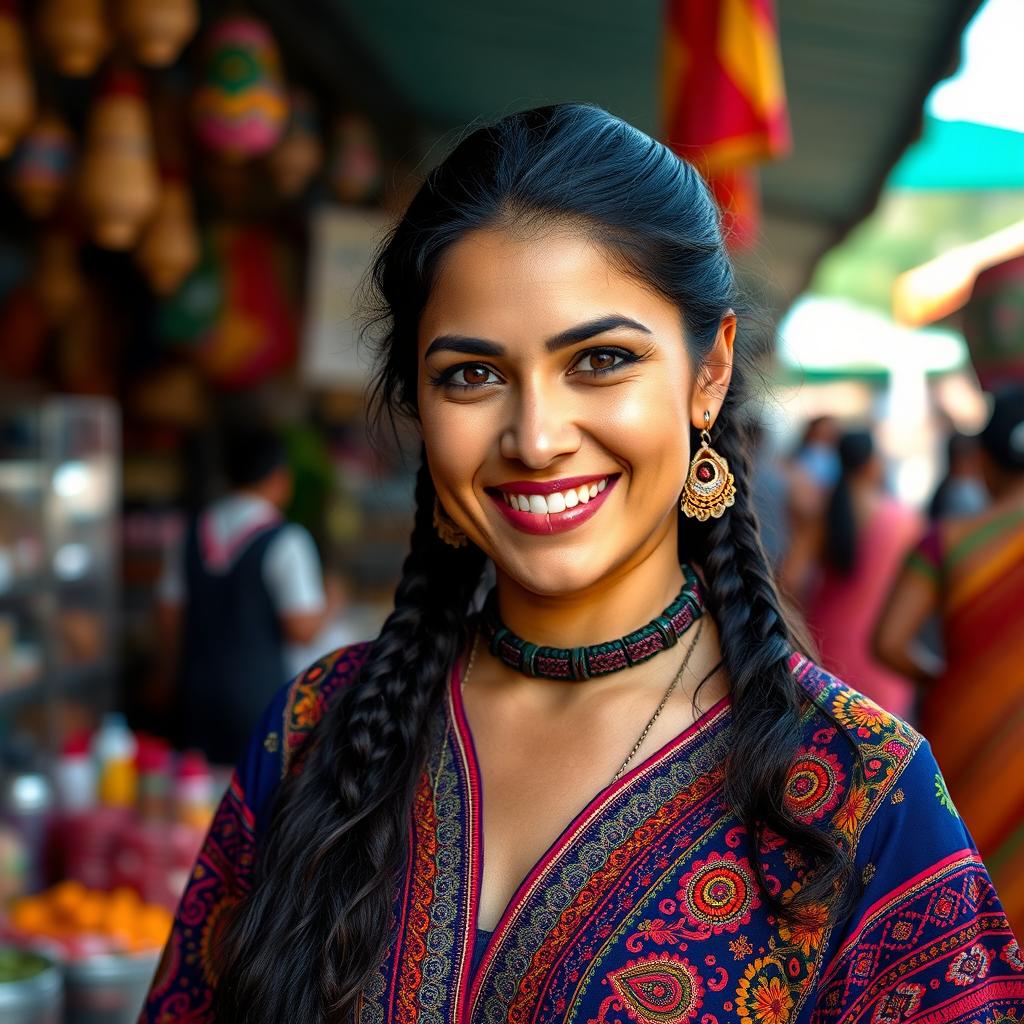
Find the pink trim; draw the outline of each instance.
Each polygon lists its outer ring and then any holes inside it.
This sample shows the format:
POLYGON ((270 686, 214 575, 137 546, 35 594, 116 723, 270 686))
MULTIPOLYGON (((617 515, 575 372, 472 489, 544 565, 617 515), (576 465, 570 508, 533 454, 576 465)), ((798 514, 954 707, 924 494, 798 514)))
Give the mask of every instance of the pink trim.
POLYGON ((837 950, 832 959, 828 970, 824 972, 819 982, 819 988, 832 976, 849 947, 857 943, 862 933, 881 910, 897 901, 901 896, 924 881, 937 875, 946 868, 958 863, 967 864, 974 863, 984 867, 979 856, 969 849, 962 849, 951 854, 920 872, 897 888, 889 891, 872 905, 863 913, 844 944, 837 950))
MULTIPOLYGON (((466 832, 469 844, 467 862, 469 873, 467 884, 467 915, 460 969, 457 975, 457 983, 463 992, 458 1002, 460 1017, 469 1020, 469 1007, 475 991, 475 980, 483 975, 483 962, 475 978, 464 978, 466 967, 472 965, 476 936, 483 865, 482 782, 475 747, 462 704, 461 656, 456 658, 450 678, 449 693, 449 709, 455 724, 456 745, 462 757, 467 783, 466 832)), ((487 956, 494 944, 492 935, 487 956)))
POLYGON ((237 771, 233 771, 229 784, 229 790, 239 805, 240 811, 244 824, 251 834, 255 828, 255 816, 246 801, 245 793, 240 780, 238 776, 237 771))
POLYGON ((950 1019, 948 1011, 952 1007, 959 1013, 991 1008, 992 1002, 1006 998, 1024 998, 1024 980, 1013 978, 990 978, 983 981, 981 985, 933 1007, 925 1014, 914 1018, 915 1024, 946 1024, 950 1019), (994 986, 996 991, 987 991, 994 986))
MULTIPOLYGON (((475 1006, 481 982, 511 923, 533 896, 540 879, 552 864, 560 858, 575 839, 608 804, 635 781, 672 756, 695 736, 717 725, 731 704, 731 697, 727 694, 686 729, 654 752, 639 765, 614 783, 599 791, 556 838, 520 884, 499 919, 470 989, 465 1013, 475 1006)), ((475 934, 485 852, 482 831, 482 802, 483 790, 475 744, 465 714, 461 690, 461 676, 458 658, 450 677, 449 698, 458 742, 463 755, 471 790, 470 829, 476 844, 472 875, 469 881, 469 929, 475 934)))

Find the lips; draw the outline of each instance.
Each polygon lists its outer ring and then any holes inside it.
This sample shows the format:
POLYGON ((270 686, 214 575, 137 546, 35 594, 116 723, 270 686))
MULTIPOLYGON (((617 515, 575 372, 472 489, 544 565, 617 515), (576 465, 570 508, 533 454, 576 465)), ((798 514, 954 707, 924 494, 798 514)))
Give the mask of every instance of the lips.
POLYGON ((515 481, 504 484, 499 488, 488 488, 487 493, 508 521, 520 531, 535 534, 552 534, 577 527, 593 516, 601 506, 619 478, 619 474, 604 476, 576 477, 544 482, 528 481, 515 481))

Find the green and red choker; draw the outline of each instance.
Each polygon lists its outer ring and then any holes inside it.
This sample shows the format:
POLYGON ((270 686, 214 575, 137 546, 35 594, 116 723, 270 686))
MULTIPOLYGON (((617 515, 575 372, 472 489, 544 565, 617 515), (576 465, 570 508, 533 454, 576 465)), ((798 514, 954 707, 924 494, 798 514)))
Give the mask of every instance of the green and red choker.
POLYGON ((584 647, 560 648, 535 645, 517 636, 501 622, 497 607, 496 592, 492 590, 485 603, 482 615, 482 631, 492 654, 521 674, 532 677, 559 680, 583 681, 613 673, 643 662, 674 646, 683 635, 704 613, 699 581, 689 566, 683 566, 684 585, 672 603, 644 627, 616 640, 584 647))

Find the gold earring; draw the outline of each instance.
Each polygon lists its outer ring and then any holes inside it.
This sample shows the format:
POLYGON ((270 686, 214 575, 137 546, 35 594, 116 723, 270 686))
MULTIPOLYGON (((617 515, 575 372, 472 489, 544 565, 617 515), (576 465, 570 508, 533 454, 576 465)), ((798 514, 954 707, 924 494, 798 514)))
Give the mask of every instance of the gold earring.
POLYGON ((704 418, 704 427, 701 432, 701 446, 693 457, 680 501, 680 510, 689 517, 704 521, 711 517, 720 518, 726 509, 735 503, 735 482, 726 459, 710 447, 710 413, 705 409, 704 418))
POLYGON ((446 544, 455 548, 460 548, 468 544, 468 539, 448 515, 441 504, 439 498, 435 496, 433 515, 433 524, 440 539, 446 544))

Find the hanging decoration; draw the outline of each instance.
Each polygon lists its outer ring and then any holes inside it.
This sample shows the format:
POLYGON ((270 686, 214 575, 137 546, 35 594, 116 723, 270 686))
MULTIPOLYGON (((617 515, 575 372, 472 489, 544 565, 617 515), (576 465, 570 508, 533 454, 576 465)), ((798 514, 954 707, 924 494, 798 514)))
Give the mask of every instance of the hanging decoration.
POLYGON ((324 149, 320 135, 318 119, 314 102, 308 92, 293 88, 290 92, 290 119, 287 131, 283 139, 270 155, 269 164, 272 177, 281 195, 288 199, 299 197, 320 169, 324 160, 324 149))
POLYGON ((6 158, 14 149, 19 139, 28 128, 35 114, 35 92, 26 42, 19 15, 19 8, 16 0, 0 0, 0 159, 6 158))
POLYGON ((66 191, 74 158, 74 143, 72 133, 62 118, 52 111, 44 111, 23 139, 13 158, 11 168, 11 188, 28 214, 35 219, 45 219, 54 212, 66 191))
POLYGON ((39 38, 55 67, 61 74, 71 77, 86 77, 92 74, 109 51, 112 40, 107 24, 104 0, 42 0, 38 21, 39 38))
POLYGON ((57 224, 44 231, 39 238, 31 280, 32 290, 49 325, 58 329, 69 323, 82 306, 87 290, 86 283, 80 267, 78 239, 73 231, 65 224, 57 224))
POLYGON ((279 141, 285 125, 288 110, 279 57, 273 38, 261 21, 247 16, 229 16, 218 22, 206 40, 205 69, 195 97, 193 108, 196 134, 203 145, 230 160, 238 161, 267 152, 279 141))
POLYGON ((336 126, 335 150, 328 176, 335 193, 343 202, 365 202, 376 197, 381 183, 381 165, 376 135, 370 123, 363 117, 353 114, 340 117, 336 126))
POLYGON ((160 196, 155 214, 147 226, 135 255, 152 288, 158 295, 168 296, 174 293, 198 262, 200 253, 200 243, 194 215, 191 193, 184 177, 179 173, 167 172, 162 176, 160 196))
POLYGON ((143 99, 141 81, 136 73, 127 68, 119 67, 111 71, 90 113, 80 179, 80 202, 94 240, 102 247, 123 250, 134 245, 144 225, 153 213, 158 199, 159 188, 149 115, 143 99))
POLYGON ((148 67, 165 67, 173 64, 197 28, 199 16, 196 0, 119 0, 118 13, 118 28, 138 63, 148 67))

